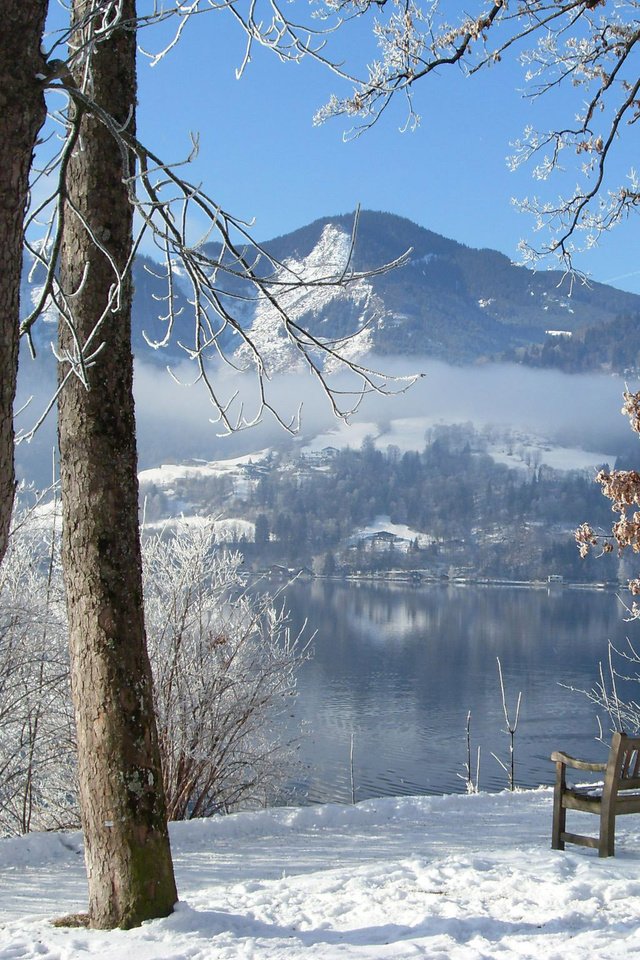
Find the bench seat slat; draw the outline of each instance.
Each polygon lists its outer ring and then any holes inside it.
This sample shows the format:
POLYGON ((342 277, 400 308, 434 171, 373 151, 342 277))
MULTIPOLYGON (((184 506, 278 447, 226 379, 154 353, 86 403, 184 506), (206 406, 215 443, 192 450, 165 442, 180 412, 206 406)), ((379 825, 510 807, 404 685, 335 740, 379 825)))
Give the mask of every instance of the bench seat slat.
POLYGON ((561 803, 565 809, 573 809, 588 812, 598 812, 601 804, 601 798, 597 797, 593 797, 586 795, 575 794, 571 792, 566 792, 561 803))

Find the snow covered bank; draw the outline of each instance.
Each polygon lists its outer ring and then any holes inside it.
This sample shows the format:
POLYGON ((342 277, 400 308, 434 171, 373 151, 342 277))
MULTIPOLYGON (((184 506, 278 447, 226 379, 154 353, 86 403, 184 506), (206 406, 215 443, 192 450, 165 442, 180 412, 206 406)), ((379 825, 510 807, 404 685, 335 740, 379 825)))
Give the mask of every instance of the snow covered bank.
POLYGON ((593 852, 578 847, 564 853, 550 851, 551 790, 543 789, 513 794, 375 799, 353 807, 333 805, 269 811, 172 825, 172 838, 181 902, 174 916, 133 931, 108 933, 51 927, 47 919, 83 908, 85 893, 80 835, 50 834, 0 841, 0 960, 73 960, 83 955, 94 960, 299 960, 402 960, 421 957, 431 960, 479 960, 483 958, 627 958, 640 956, 640 817, 619 820, 617 857, 600 861, 593 852))

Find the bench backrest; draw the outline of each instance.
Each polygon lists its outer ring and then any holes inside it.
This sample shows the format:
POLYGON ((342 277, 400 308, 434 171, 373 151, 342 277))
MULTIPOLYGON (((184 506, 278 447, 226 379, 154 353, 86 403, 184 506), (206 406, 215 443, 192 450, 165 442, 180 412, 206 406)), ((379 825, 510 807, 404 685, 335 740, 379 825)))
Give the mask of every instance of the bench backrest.
POLYGON ((617 731, 613 736, 605 776, 605 789, 626 790, 640 790, 640 737, 630 737, 617 731))

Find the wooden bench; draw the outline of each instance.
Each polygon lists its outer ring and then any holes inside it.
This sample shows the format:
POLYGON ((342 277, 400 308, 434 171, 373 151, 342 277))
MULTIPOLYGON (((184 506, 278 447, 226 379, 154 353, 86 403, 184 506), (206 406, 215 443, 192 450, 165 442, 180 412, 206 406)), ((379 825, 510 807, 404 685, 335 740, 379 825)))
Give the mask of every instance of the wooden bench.
POLYGON ((560 752, 554 752, 550 759, 556 763, 556 780, 554 794, 552 848, 562 850, 568 842, 598 849, 599 857, 613 856, 615 841, 615 817, 620 815, 640 812, 640 737, 630 737, 616 731, 612 738, 608 761, 604 763, 595 763, 579 760, 560 752), (599 837, 578 835, 566 831, 566 812, 569 808, 598 815, 600 819, 599 837), (567 766, 580 771, 604 774, 604 783, 571 788, 566 782, 566 772, 567 766))

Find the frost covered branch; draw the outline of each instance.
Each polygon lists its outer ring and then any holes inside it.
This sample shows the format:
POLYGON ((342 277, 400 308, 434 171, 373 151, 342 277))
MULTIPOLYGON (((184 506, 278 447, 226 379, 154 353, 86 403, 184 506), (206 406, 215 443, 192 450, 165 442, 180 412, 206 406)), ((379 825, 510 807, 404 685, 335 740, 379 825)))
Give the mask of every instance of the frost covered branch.
MULTIPOLYGON (((296 693, 296 672, 307 655, 307 639, 291 633, 283 603, 248 586, 241 577, 241 556, 216 548, 212 524, 182 527, 172 536, 156 534, 143 541, 145 613, 167 798, 170 819, 190 818, 265 803, 281 795, 283 783, 292 767, 294 733, 282 733, 296 693)), ((67 631, 60 565, 56 503, 38 501, 33 509, 16 515, 8 554, 0 570, 0 834, 76 826, 78 817, 75 778, 75 734, 70 696, 67 631)))
POLYGON ((305 656, 305 644, 289 631, 287 615, 277 600, 248 589, 240 576, 242 559, 237 553, 215 552, 213 526, 183 527, 173 539, 157 535, 144 541, 145 602, 165 784, 170 820, 197 817, 273 800, 286 772, 292 745, 279 726, 296 693, 296 672, 305 656))
POLYGON ((522 697, 521 690, 518 694, 515 710, 515 715, 513 721, 510 717, 506 701, 506 696, 502 668, 500 658, 496 658, 497 662, 499 680, 503 712, 506 726, 506 732, 509 737, 509 765, 505 764, 495 753, 492 755, 508 775, 508 786, 511 791, 515 791, 515 736, 517 729, 519 720, 522 697))
POLYGON ((566 685, 569 690, 583 694, 600 711, 608 716, 609 730, 603 730, 602 720, 598 717, 599 731, 599 740, 608 745, 611 732, 617 731, 636 736, 640 731, 640 704, 637 692, 640 681, 640 652, 628 637, 626 647, 620 648, 608 641, 606 672, 602 661, 599 665, 598 680, 590 689, 581 689, 566 685))
MULTIPOLYGON (((414 378, 399 379, 382 375, 356 360, 349 346, 362 329, 336 340, 323 337, 300 325, 292 306, 298 296, 319 287, 345 288, 400 265, 406 256, 367 272, 357 272, 352 265, 358 218, 356 213, 351 247, 344 261, 309 275, 288 262, 281 262, 252 238, 248 224, 221 208, 200 185, 189 181, 183 170, 198 150, 196 141, 190 158, 174 164, 167 163, 139 141, 130 122, 118 123, 93 97, 90 63, 94 51, 121 23, 121 4, 94 2, 78 25, 57 38, 54 50, 64 41, 71 51, 69 62, 51 61, 44 81, 50 98, 62 98, 61 108, 49 111, 53 138, 47 142, 39 169, 34 170, 34 187, 45 188, 44 197, 30 209, 25 228, 27 250, 32 262, 32 275, 39 285, 33 308, 20 327, 35 354, 32 329, 39 316, 51 310, 59 313, 70 332, 72 347, 57 356, 62 372, 58 394, 70 376, 76 376, 88 387, 88 371, 103 348, 101 330, 119 304, 124 287, 143 239, 154 244, 159 254, 155 275, 167 285, 162 307, 163 337, 146 340, 154 350, 175 343, 195 366, 194 382, 203 383, 214 411, 212 418, 227 433, 253 425, 268 411, 284 428, 295 432, 299 418, 284 419, 271 397, 269 382, 272 373, 246 321, 247 309, 266 306, 276 319, 281 334, 299 361, 317 381, 336 416, 346 418, 356 410, 366 394, 403 392, 414 378), (80 120, 90 115, 107 129, 123 160, 124 178, 135 215, 135 237, 130 258, 120 267, 109 257, 107 246, 69 199, 66 184, 68 163, 73 153, 83 148, 79 138, 80 120), (88 264, 78 288, 64 290, 59 279, 58 264, 65 219, 74 218, 89 236, 97 252, 108 260, 113 277, 112 291, 88 338, 81 339, 76 332, 74 301, 87 281, 88 264), (217 361, 250 371, 258 385, 256 407, 248 414, 236 395, 222 396, 215 381, 217 361), (352 378, 349 386, 336 386, 330 376, 340 370, 352 378), (183 308, 185 293, 190 307, 191 324, 183 308)), ((320 49, 300 40, 300 28, 286 18, 276 4, 269 4, 273 19, 271 28, 257 21, 254 2, 242 16, 238 4, 191 3, 168 5, 156 4, 139 19, 148 26, 177 16, 180 25, 204 10, 228 9, 238 19, 249 38, 259 39, 282 56, 295 58, 309 52, 323 60, 320 49)), ((28 440, 55 402, 54 396, 32 430, 20 437, 28 440)))
POLYGON ((500 0, 474 3, 475 12, 451 15, 451 7, 436 2, 420 5, 410 0, 388 0, 383 4, 368 0, 327 0, 329 8, 358 15, 372 12, 379 55, 368 67, 368 75, 355 84, 350 95, 333 98, 317 113, 316 123, 338 115, 357 120, 351 134, 357 135, 371 127, 399 94, 406 99, 406 126, 413 127, 420 121, 412 100, 416 84, 433 73, 455 65, 467 76, 495 66, 509 56, 518 59, 523 69, 524 95, 534 101, 562 91, 574 109, 563 126, 539 131, 530 125, 516 144, 511 167, 532 163, 534 179, 546 180, 569 164, 575 169, 575 189, 553 201, 532 196, 517 203, 534 217, 536 230, 546 229, 549 237, 537 246, 524 241, 520 247, 526 262, 551 254, 571 271, 579 230, 584 234, 583 247, 595 245, 601 235, 635 211, 640 201, 640 187, 635 169, 628 169, 622 179, 615 169, 617 148, 627 126, 635 124, 640 111, 638 54, 640 35, 637 0, 622 0, 613 7, 591 0, 520 0, 513 5, 500 0))
MULTIPOLYGON (((612 503, 611 510, 619 515, 619 519, 614 522, 610 534, 597 534, 587 522, 583 524, 574 532, 581 556, 586 557, 594 546, 602 542, 602 553, 610 553, 617 549, 619 555, 629 548, 634 554, 640 553, 640 473, 634 470, 601 470, 595 478, 602 488, 602 492, 612 503), (630 512, 633 507, 639 508, 630 512)), ((629 418, 631 428, 640 435, 640 392, 633 393, 627 389, 624 394, 624 403, 621 412, 629 418)), ((640 596, 640 577, 629 580, 628 587, 633 596, 640 596)), ((634 601, 629 611, 631 618, 640 618, 640 606, 634 601)))

